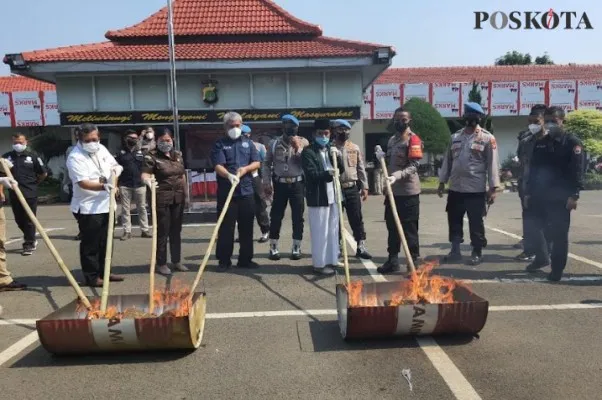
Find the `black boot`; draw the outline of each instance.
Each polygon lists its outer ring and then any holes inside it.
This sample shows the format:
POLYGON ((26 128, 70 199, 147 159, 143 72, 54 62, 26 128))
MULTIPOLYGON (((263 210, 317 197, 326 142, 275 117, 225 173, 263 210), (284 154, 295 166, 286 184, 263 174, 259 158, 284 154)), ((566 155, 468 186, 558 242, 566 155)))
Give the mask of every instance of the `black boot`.
POLYGON ((460 249, 460 243, 458 242, 452 242, 452 247, 450 253, 443 258, 443 261, 449 263, 457 263, 462 261, 462 255, 460 249))
POLYGON ((388 259, 382 266, 377 268, 377 272, 381 273, 382 274, 388 274, 397 271, 399 271, 400 267, 398 257, 395 255, 390 255, 388 259))
POLYGON ((547 280, 551 282, 557 282, 561 280, 562 279, 563 271, 556 271, 552 270, 552 272, 547 276, 547 280))
POLYGON ((471 254, 470 263, 470 265, 475 266, 480 265, 482 261, 482 250, 477 248, 474 248, 471 254))

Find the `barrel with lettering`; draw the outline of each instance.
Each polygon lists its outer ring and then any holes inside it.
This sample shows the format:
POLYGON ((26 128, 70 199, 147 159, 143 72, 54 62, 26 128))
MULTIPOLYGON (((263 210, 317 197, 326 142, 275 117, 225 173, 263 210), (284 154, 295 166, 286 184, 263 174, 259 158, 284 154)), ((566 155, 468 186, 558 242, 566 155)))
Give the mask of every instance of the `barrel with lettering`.
POLYGON ((395 282, 364 283, 361 294, 362 298, 376 298, 379 305, 371 306, 349 307, 348 293, 346 287, 341 284, 337 285, 336 292, 338 321, 342 337, 346 340, 353 339, 381 338, 403 336, 437 335, 454 334, 470 334, 475 335, 481 331, 486 323, 488 312, 488 301, 462 287, 458 287, 453 291, 456 302, 444 304, 413 304, 394 306, 386 305, 399 285, 395 282))
MULTIPOLYGON (((197 293, 193 298, 193 303, 188 316, 182 317, 104 319, 86 319, 76 312, 77 300, 36 322, 37 329, 41 344, 49 352, 58 355, 83 354, 95 353, 166 350, 193 350, 199 347, 203 337, 206 309, 206 293, 197 293)), ((124 296, 109 296, 108 304, 116 306, 121 310, 135 308, 141 310, 148 308, 148 295, 126 295, 124 296)))

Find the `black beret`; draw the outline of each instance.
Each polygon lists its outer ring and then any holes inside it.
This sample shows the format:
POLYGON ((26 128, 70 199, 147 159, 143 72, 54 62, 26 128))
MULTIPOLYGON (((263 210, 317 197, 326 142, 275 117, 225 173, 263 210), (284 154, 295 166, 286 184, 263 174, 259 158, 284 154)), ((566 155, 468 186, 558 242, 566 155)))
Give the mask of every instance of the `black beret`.
POLYGON ((317 130, 329 130, 331 126, 330 124, 330 120, 328 119, 316 119, 314 123, 314 128, 317 130))

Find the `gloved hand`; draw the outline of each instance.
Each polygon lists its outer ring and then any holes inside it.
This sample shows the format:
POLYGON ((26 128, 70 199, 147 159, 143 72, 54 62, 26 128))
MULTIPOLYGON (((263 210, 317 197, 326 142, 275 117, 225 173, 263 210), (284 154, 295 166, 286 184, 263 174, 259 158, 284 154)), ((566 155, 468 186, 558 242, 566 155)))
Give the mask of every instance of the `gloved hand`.
POLYGON ((118 178, 122 173, 123 172, 123 168, 121 165, 117 165, 117 166, 112 167, 111 171, 112 175, 118 178))
POLYGON ((65 193, 69 193, 69 184, 64 184, 62 188, 65 193))
POLYGON ((10 189, 14 188, 13 187, 13 185, 18 185, 17 181, 16 181, 13 179, 6 177, 0 177, 0 184, 10 189))
POLYGON ((9 160, 5 158, 3 159, 6 164, 9 168, 10 169, 12 169, 14 166, 14 164, 9 160))
POLYGON ((394 176, 389 176, 386 178, 391 186, 392 184, 393 186, 394 182, 398 179, 394 176))
POLYGON ((378 160, 380 161, 385 158, 386 154, 384 151, 380 150, 376 150, 375 154, 378 160))
POLYGON ((330 153, 337 157, 341 156, 341 152, 340 151, 337 147, 333 146, 331 147, 330 148, 330 153))
POLYGON ((113 189, 114 187, 113 185, 109 183, 107 183, 103 184, 104 191, 105 190, 110 193, 113 189))
POLYGON ((240 180, 238 176, 233 174, 228 173, 228 179, 232 185, 237 184, 241 181, 240 180))
POLYGON ((444 194, 445 186, 445 184, 444 183, 440 183, 438 188, 437 191, 439 197, 442 198, 444 194))

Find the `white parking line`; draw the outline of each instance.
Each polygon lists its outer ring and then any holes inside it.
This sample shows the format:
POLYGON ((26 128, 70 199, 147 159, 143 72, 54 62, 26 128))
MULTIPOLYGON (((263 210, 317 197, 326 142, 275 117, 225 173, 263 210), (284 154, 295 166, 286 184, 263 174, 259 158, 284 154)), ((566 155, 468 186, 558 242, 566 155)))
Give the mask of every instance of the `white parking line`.
POLYGON ((0 366, 1 366, 38 340, 38 335, 37 331, 35 331, 30 333, 18 341, 2 352, 0 354, 0 366))
MULTIPOLYGON (((597 268, 602 269, 602 263, 597 262, 581 256, 576 255, 572 253, 568 253, 568 257, 581 262, 588 264, 597 268)), ((522 237, 520 236, 497 228, 491 227, 486 225, 486 228, 496 232, 513 238, 521 241, 522 237)))
MULTIPOLYGON (((9 245, 9 244, 23 240, 22 238, 18 238, 16 239, 12 239, 5 242, 5 245, 9 245)), ((49 228, 45 230, 46 233, 54 231, 64 230, 66 228, 49 228)), ((38 237, 41 235, 38 233, 36 233, 36 236, 38 237)))

